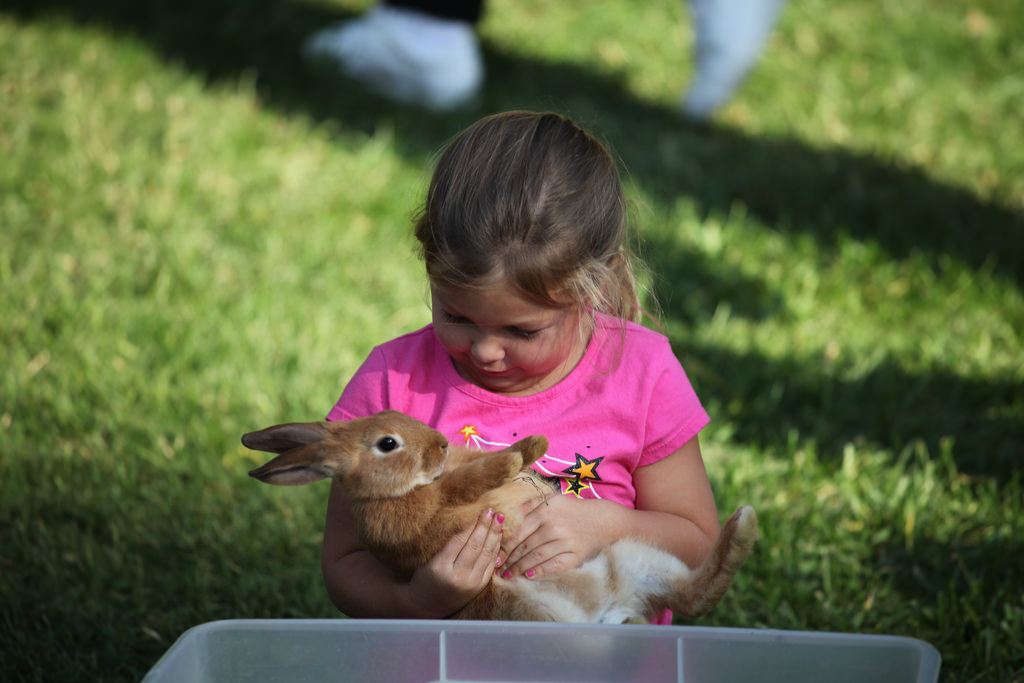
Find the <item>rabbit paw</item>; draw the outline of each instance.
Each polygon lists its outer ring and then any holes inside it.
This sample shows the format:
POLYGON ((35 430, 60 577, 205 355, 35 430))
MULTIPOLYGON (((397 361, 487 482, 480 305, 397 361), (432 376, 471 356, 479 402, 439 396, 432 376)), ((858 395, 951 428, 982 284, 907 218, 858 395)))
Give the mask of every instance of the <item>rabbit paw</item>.
POLYGON ((507 470, 506 481, 512 480, 514 478, 522 471, 524 464, 522 456, 519 452, 515 452, 508 454, 507 461, 508 466, 507 470))

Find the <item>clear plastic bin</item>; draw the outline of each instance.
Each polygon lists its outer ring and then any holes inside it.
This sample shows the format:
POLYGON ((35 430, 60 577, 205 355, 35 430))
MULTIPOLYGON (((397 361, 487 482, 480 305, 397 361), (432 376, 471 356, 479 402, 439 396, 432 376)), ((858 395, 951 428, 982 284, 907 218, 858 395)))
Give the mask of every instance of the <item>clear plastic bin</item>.
POLYGON ((725 628, 535 623, 341 619, 335 620, 232 620, 206 623, 186 631, 149 672, 142 683, 230 683, 246 681, 305 683, 562 682, 659 681, 682 683, 861 683, 935 683, 940 667, 940 654, 928 643, 907 637, 725 628))

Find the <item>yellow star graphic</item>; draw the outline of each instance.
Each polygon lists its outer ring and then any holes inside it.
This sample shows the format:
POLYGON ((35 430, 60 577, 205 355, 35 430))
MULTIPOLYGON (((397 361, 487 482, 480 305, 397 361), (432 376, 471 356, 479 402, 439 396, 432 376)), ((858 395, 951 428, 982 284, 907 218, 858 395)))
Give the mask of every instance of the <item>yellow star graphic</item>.
POLYGON ((470 443, 471 437, 479 436, 476 427, 472 425, 467 425, 458 432, 465 437, 466 443, 470 443))

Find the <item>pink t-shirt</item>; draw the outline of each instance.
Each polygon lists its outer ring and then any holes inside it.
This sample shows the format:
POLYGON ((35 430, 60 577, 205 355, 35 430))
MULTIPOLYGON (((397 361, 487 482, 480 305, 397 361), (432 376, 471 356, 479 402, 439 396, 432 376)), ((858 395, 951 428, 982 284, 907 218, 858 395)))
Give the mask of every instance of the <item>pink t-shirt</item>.
POLYGON ((529 435, 541 434, 549 438, 549 452, 533 466, 541 475, 559 479, 563 494, 614 501, 632 508, 637 504, 632 472, 670 455, 694 437, 710 421, 666 337, 644 327, 598 314, 596 329, 581 361, 567 377, 551 388, 530 396, 509 396, 492 393, 461 377, 430 325, 376 347, 351 380, 326 419, 346 420, 390 409, 401 411, 434 427, 455 444, 466 444, 484 449, 499 449, 529 435))

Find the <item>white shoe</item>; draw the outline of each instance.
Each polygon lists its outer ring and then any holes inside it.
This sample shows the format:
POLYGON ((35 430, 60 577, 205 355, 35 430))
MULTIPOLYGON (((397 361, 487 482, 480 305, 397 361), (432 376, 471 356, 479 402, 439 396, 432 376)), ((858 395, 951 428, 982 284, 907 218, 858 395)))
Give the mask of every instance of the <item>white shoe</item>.
POLYGON ((331 26, 314 34, 303 44, 302 53, 309 61, 322 62, 359 81, 370 90, 395 100, 439 111, 455 109, 472 101, 481 87, 484 75, 482 59, 473 26, 468 22, 440 18, 404 8, 377 5, 360 18, 331 26))
POLYGON ((717 109, 728 101, 757 61, 763 46, 772 30, 785 0, 690 0, 695 27, 696 72, 694 80, 680 100, 680 109, 684 116, 695 121, 706 121, 717 109))

